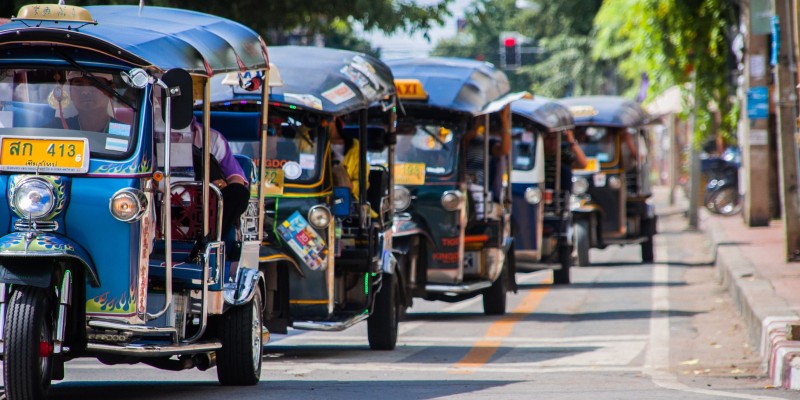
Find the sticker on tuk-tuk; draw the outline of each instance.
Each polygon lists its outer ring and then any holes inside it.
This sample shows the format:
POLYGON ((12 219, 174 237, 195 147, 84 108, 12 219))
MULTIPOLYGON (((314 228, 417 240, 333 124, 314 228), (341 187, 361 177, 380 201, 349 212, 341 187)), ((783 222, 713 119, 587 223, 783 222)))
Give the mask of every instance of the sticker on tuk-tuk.
POLYGON ((606 185, 607 177, 605 173, 597 173, 593 175, 593 183, 595 187, 605 187, 606 185))
POLYGON ((576 168, 575 171, 591 172, 595 172, 599 171, 599 160, 596 158, 587 158, 587 163, 585 167, 583 168, 576 168))
POLYGON ((425 185, 425 179, 426 165, 423 163, 402 163, 400 164, 396 164, 395 169, 395 183, 401 185, 425 185))
POLYGON ((282 195, 284 188, 284 172, 282 169, 274 168, 266 168, 263 181, 265 195, 282 195))
POLYGON ((277 226, 277 232, 295 253, 310 269, 315 270, 323 269, 326 267, 325 260, 327 253, 325 242, 309 224, 297 210, 289 218, 277 226))
POLYGON ((356 95, 355 93, 349 86, 342 82, 330 89, 320 94, 333 103, 337 105, 355 97, 356 95))

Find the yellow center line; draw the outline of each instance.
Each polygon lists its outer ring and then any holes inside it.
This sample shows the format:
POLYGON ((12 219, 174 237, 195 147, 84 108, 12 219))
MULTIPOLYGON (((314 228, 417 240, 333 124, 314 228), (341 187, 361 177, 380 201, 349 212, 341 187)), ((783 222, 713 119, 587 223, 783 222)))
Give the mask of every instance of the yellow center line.
POLYGON ((460 360, 454 364, 455 371, 450 373, 471 373, 486 364, 497 351, 502 343, 502 339, 509 336, 512 332, 514 325, 536 309, 549 290, 549 286, 545 286, 530 290, 528 294, 523 300, 512 312, 489 326, 486 333, 482 339, 476 341, 469 352, 460 360))

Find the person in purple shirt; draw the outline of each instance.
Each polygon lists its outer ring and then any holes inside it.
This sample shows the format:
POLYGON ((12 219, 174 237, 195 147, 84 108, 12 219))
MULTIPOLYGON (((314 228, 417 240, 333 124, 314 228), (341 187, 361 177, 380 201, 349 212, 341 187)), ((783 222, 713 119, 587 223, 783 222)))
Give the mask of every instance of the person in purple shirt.
MULTIPOLYGON (((210 132, 210 180, 220 188, 223 197, 222 224, 221 230, 224 234, 238 223, 242 214, 246 211, 250 196, 249 181, 245 176, 243 169, 235 158, 228 142, 222 134, 212 128, 210 132)), ((192 122, 191 127, 193 138, 193 161, 196 173, 200 172, 202 153, 200 149, 202 142, 203 126, 195 118, 192 122)), ((200 176, 195 178, 199 180, 200 176)))

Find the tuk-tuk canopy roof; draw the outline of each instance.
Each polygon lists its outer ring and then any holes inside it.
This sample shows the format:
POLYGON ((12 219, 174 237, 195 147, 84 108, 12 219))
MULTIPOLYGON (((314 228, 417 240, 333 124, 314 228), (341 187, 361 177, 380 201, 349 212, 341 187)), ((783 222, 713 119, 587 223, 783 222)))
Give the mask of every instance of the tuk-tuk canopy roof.
MULTIPOLYGON (((343 115, 356 110, 368 108, 395 95, 395 89, 391 70, 381 60, 362 53, 328 48, 300 46, 276 46, 270 48, 270 59, 280 72, 283 85, 271 87, 270 100, 314 110, 333 115, 343 115)), ((234 87, 226 87, 212 83, 212 101, 221 101, 251 97, 254 95, 234 87)))
POLYGON ((16 20, 0 26, 0 48, 5 48, 39 43, 48 44, 52 43, 91 49, 138 66, 164 71, 174 68, 182 68, 193 74, 207 76, 232 71, 263 70, 268 67, 267 49, 262 39, 256 32, 236 22, 220 17, 187 10, 157 7, 143 7, 140 16, 138 6, 92 6, 86 8, 97 23, 39 21, 34 19, 16 20))
POLYGON ((616 96, 586 96, 584 97, 573 97, 560 99, 559 102, 570 110, 577 126, 634 127, 644 125, 649 122, 649 117, 640 104, 625 98, 616 96))
POLYGON ((573 128, 575 124, 573 117, 568 108, 551 99, 540 97, 536 97, 532 99, 521 99, 511 103, 511 109, 514 116, 523 118, 536 126, 540 129, 546 132, 551 132, 560 131, 573 128))
POLYGON ((509 91, 510 87, 506 75, 489 63, 469 59, 432 57, 426 58, 392 60, 386 61, 397 79, 418 79, 429 96, 427 101, 405 100, 403 105, 424 104, 428 106, 468 113, 472 115, 478 115, 490 112, 487 108, 493 101, 498 99, 509 91))

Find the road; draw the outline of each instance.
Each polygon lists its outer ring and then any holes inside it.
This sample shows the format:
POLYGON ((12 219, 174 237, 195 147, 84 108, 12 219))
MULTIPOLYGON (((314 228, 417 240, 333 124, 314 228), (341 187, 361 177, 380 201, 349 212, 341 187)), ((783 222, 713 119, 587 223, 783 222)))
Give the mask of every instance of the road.
POLYGON ((291 331, 289 335, 275 335, 267 347, 261 383, 254 387, 224 388, 217 385, 215 370, 170 372, 139 365, 109 367, 90 360, 77 360, 67 363, 67 380, 54 384, 51 399, 214 399, 221 398, 252 399, 534 399, 796 399, 798 393, 772 387, 759 368, 759 357, 748 344, 742 320, 732 306, 729 296, 715 281, 711 254, 703 233, 688 231, 680 211, 667 209, 660 214, 655 264, 641 265, 637 246, 591 250, 592 266, 573 270, 573 285, 552 287, 548 270, 518 275, 521 290, 510 296, 508 315, 496 317, 483 316, 480 298, 454 304, 417 301, 403 323, 397 350, 385 352, 368 350, 365 323, 339 333, 291 331))

